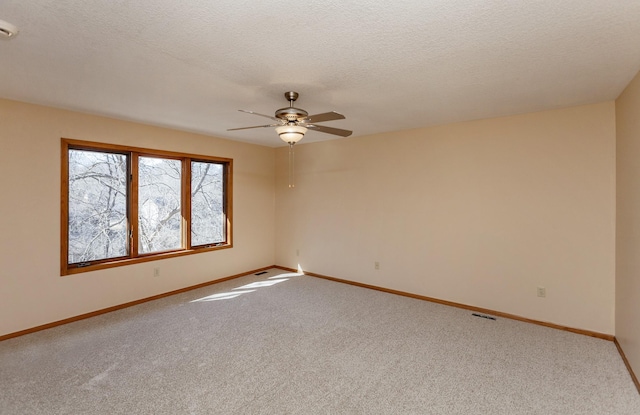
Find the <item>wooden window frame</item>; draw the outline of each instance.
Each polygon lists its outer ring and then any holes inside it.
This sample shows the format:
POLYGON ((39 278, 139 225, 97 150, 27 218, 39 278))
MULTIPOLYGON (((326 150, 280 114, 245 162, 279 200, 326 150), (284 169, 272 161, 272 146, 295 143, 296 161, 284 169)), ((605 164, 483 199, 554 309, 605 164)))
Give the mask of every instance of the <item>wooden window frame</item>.
POLYGON ((60 275, 63 276, 169 258, 233 248, 232 232, 233 212, 233 159, 203 155, 199 155, 121 145, 61 138, 61 240, 60 275), (87 265, 68 264, 69 200, 69 153, 70 149, 79 150, 86 150, 126 154, 129 158, 128 173, 130 177, 127 198, 128 227, 132 235, 129 246, 129 254, 125 257, 111 258, 92 261, 87 265), (182 161, 181 207, 182 215, 182 235, 183 247, 175 250, 142 254, 138 253, 138 160, 139 156, 178 159, 182 161), (223 164, 223 199, 226 222, 225 226, 226 238, 224 242, 212 245, 191 246, 191 161, 223 164))

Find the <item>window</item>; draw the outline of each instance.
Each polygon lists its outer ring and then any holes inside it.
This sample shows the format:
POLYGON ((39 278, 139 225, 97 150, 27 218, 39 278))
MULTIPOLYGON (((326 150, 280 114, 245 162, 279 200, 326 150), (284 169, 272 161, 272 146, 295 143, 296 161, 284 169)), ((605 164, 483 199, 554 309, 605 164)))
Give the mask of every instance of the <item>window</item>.
POLYGON ((139 251, 144 254, 149 253, 180 249, 182 245, 181 214, 182 210, 181 183, 182 161, 179 160, 140 156, 138 160, 138 207, 137 211, 138 219, 139 251))
POLYGON ((65 275, 92 270, 231 247, 231 185, 232 159, 186 154, 73 140, 62 139, 61 275, 65 275))

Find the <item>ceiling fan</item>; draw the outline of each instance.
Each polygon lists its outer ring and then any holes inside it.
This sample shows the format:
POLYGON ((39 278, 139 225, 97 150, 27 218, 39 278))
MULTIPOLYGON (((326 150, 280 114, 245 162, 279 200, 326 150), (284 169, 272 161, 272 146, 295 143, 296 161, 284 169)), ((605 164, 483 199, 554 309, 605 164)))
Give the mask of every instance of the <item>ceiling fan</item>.
POLYGON ((264 125, 229 129, 226 131, 232 131, 259 128, 265 128, 274 127, 281 139, 289 145, 289 188, 295 187, 294 182, 294 155, 293 146, 303 138, 307 130, 322 132, 343 137, 347 137, 351 135, 352 131, 319 125, 315 124, 321 122, 345 119, 344 115, 334 112, 329 112, 312 115, 308 115, 308 112, 302 109, 293 107, 293 104, 299 96, 298 92, 291 91, 283 93, 285 97, 289 102, 289 107, 278 109, 273 116, 258 113, 253 111, 239 110, 239 111, 264 117, 275 121, 275 123, 264 125))
POLYGON ((228 131, 232 131, 248 129, 274 127, 282 140, 290 145, 295 144, 303 138, 305 133, 309 130, 316 131, 346 137, 351 135, 352 131, 319 125, 315 124, 321 122, 345 119, 344 115, 334 112, 329 112, 312 115, 308 115, 308 111, 292 106, 299 96, 298 92, 290 91, 283 94, 289 102, 291 106, 278 109, 273 116, 258 113, 253 111, 239 110, 239 111, 260 116, 271 119, 276 122, 271 124, 247 127, 228 129, 228 131))

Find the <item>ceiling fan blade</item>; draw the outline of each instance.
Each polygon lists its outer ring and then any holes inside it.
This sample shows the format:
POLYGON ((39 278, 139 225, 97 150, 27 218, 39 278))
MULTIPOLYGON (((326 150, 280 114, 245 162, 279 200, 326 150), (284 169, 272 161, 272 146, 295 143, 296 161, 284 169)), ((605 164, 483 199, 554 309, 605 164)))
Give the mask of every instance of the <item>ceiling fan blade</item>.
POLYGON ((311 115, 305 118, 303 122, 309 122, 309 123, 329 121, 343 119, 345 119, 345 116, 336 112, 331 112, 323 113, 319 114, 311 115))
POLYGON ((270 125, 264 125, 247 127, 235 128, 231 129, 227 129, 227 131, 243 130, 248 129, 260 128, 273 127, 280 126, 280 124, 272 124, 270 125))
POLYGON ((265 117, 276 121, 282 122, 280 121, 283 121, 278 118, 271 116, 263 114, 258 113, 253 111, 241 110, 238 111, 259 116, 265 117))
POLYGON ((313 130, 325 133, 336 135, 343 137, 347 137, 351 135, 352 131, 341 129, 331 127, 323 126, 309 124, 307 125, 303 125, 306 127, 312 130, 313 130))

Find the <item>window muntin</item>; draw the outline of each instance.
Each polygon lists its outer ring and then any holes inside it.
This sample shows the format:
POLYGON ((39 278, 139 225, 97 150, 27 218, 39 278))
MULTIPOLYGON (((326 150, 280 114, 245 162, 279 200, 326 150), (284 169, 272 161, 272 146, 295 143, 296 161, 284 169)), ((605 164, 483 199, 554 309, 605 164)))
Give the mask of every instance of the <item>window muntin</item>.
POLYGON ((231 247, 232 199, 231 180, 233 159, 179 153, 66 139, 62 139, 61 276, 69 274, 231 247))

